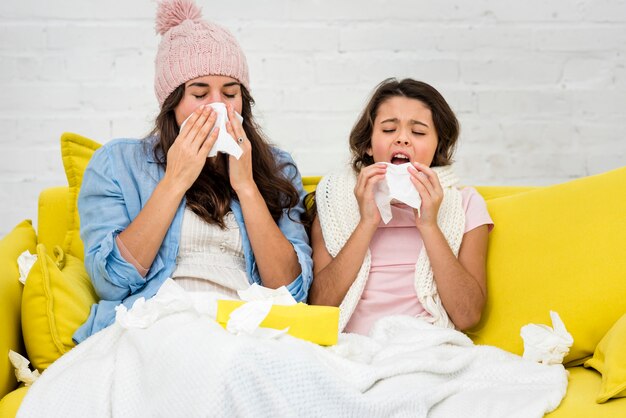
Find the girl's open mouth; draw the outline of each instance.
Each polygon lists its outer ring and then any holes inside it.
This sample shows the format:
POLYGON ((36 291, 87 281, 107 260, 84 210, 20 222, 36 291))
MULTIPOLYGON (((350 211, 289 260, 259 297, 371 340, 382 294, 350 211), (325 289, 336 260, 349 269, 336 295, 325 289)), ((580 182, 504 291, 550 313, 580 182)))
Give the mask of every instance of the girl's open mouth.
POLYGON ((398 165, 410 162, 410 158, 407 154, 401 153, 394 153, 392 157, 390 162, 395 165, 398 165))

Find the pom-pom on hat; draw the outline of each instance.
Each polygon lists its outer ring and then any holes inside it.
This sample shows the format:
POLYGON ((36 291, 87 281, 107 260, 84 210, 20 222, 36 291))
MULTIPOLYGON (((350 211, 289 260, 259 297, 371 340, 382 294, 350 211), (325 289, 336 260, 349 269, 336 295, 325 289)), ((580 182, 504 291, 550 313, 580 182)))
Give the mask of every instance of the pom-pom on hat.
POLYGON ((192 0, 163 0, 158 5, 156 23, 156 30, 162 37, 158 50, 155 62, 155 93, 161 107, 168 96, 180 85, 195 78, 208 75, 220 75, 233 77, 249 90, 249 76, 247 62, 240 46, 230 31, 216 24, 201 19, 201 11, 192 0))

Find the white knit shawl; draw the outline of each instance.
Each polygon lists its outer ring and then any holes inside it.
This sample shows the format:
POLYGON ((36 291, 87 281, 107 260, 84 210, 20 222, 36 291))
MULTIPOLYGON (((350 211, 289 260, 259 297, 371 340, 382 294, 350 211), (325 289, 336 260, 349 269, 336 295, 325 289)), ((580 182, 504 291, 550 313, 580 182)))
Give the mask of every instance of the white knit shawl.
MULTIPOLYGON (((316 204, 326 248, 332 257, 336 257, 359 223, 360 215, 357 201, 354 192, 357 177, 352 169, 328 175, 321 180, 316 189, 316 204)), ((437 222, 453 252, 457 258, 463 236, 465 221, 461 193, 456 186, 458 179, 450 166, 432 168, 437 174, 444 191, 444 197, 438 213, 437 222)), ((424 318, 434 324, 444 327, 455 328, 444 308, 438 293, 431 266, 425 248, 420 252, 415 268, 415 287, 418 298, 425 310, 424 318)), ((369 248, 357 276, 340 305, 340 313, 339 328, 343 330, 353 313, 359 301, 368 278, 371 264, 371 254, 369 248)))

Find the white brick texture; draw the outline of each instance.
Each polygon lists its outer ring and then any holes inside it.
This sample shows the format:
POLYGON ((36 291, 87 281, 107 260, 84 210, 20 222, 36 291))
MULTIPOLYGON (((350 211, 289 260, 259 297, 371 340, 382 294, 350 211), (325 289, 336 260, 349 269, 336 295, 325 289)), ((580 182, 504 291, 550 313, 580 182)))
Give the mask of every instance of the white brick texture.
MULTIPOLYGON (((218 1, 196 0, 203 10, 203 15, 229 28, 239 40, 249 61, 256 116, 272 142, 291 152, 304 175, 321 175, 348 162, 347 135, 375 85, 387 77, 413 77, 433 84, 447 98, 462 123, 462 131, 456 157, 458 170, 465 184, 546 185, 626 166, 626 0, 558 0, 552 1, 478 0, 467 2, 448 0, 318 0, 218 1)), ((155 0, 26 0, 0 1, 0 237, 24 218, 36 219, 37 197, 42 188, 65 184, 58 138, 63 131, 73 131, 105 143, 115 137, 142 137, 150 131, 158 109, 153 90, 154 58, 159 39, 154 30, 155 0)))

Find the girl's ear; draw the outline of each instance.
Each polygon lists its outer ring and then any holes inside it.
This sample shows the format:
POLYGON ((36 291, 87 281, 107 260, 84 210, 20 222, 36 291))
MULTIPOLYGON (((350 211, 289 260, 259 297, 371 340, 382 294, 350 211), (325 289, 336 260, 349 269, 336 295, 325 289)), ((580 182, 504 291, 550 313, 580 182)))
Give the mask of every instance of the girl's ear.
POLYGON ((373 156, 372 148, 370 147, 366 150, 366 154, 371 157, 373 156))

